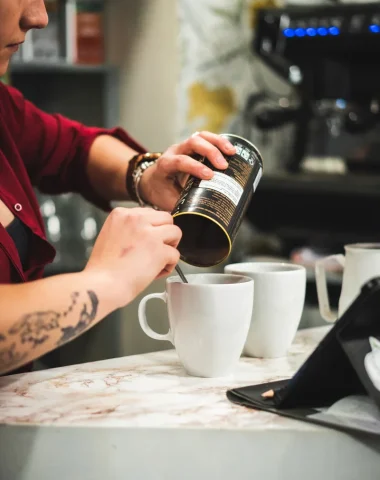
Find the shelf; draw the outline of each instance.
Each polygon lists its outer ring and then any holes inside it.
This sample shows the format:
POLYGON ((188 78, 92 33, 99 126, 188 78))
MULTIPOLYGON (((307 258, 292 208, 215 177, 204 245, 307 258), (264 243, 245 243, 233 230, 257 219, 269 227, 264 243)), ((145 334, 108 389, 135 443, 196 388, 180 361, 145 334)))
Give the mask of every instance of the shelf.
POLYGON ((264 174, 258 190, 274 190, 278 192, 282 191, 295 193, 318 194, 354 195, 370 197, 380 197, 380 175, 350 174, 341 175, 331 174, 322 174, 290 173, 284 172, 276 174, 264 174))
POLYGON ((107 73, 115 70, 117 67, 108 64, 96 65, 83 65, 71 64, 64 61, 52 62, 33 62, 12 62, 10 66, 10 74, 16 73, 69 73, 78 74, 107 73))

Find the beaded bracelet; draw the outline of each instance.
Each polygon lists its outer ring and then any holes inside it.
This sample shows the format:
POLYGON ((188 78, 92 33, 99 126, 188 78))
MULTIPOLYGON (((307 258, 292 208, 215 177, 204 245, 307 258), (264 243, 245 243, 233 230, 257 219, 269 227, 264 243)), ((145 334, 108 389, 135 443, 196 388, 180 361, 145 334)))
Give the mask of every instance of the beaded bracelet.
POLYGON ((130 160, 127 173, 126 180, 126 186, 128 194, 131 200, 137 202, 141 206, 150 206, 156 208, 152 205, 147 204, 142 198, 139 192, 139 184, 142 176, 146 169, 155 164, 156 160, 163 154, 159 153, 145 153, 143 154, 137 154, 130 160))

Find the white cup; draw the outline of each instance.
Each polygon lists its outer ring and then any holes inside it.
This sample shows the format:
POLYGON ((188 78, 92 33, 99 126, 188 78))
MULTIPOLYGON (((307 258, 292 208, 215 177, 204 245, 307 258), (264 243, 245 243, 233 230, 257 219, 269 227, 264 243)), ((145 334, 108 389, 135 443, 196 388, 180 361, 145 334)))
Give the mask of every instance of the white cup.
POLYGON ((322 317, 329 322, 334 322, 343 315, 343 314, 359 294, 363 285, 371 279, 380 275, 380 243, 369 243, 367 244, 357 244, 345 245, 345 255, 337 254, 318 260, 315 265, 316 282, 320 312, 322 317), (326 277, 326 271, 333 260, 343 269, 342 288, 339 303, 338 316, 331 311, 328 293, 326 277))
POLYGON ((254 283, 252 279, 248 277, 225 274, 187 274, 188 284, 182 282, 179 277, 169 277, 166 282, 166 292, 148 295, 141 300, 138 312, 140 324, 145 334, 154 339, 170 341, 174 345, 180 360, 188 374, 200 377, 222 377, 232 373, 242 353, 250 325, 253 305, 254 283), (149 300, 154 298, 161 299, 167 303, 170 328, 168 333, 164 335, 154 332, 148 324, 146 313, 146 305, 149 300))
POLYGON ((226 273, 248 276, 254 280, 255 287, 254 296, 254 304, 251 324, 244 350, 244 354, 255 357, 266 358, 273 358, 285 356, 295 337, 301 318, 304 306, 306 286, 306 270, 303 266, 285 263, 253 262, 227 265, 224 269, 226 273))

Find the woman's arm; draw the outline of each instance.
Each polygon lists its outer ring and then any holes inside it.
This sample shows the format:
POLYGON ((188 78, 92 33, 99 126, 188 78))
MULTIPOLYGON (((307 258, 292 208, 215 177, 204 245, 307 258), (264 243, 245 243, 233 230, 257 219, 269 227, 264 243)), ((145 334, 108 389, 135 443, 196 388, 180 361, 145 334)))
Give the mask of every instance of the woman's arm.
POLYGON ((91 185, 98 195, 108 201, 117 200, 124 201, 129 199, 126 184, 126 178, 129 162, 138 152, 118 139, 108 135, 100 135, 94 140, 89 151, 89 155, 87 167, 87 172, 91 185))
MULTIPOLYGON (((89 200, 105 210, 110 210, 109 200, 127 199, 126 185, 122 185, 122 181, 111 179, 113 185, 111 190, 107 190, 108 194, 104 196, 105 181, 99 185, 97 181, 97 171, 94 187, 88 177, 88 166, 90 151, 94 142, 100 136, 111 139, 110 147, 104 156, 102 144, 105 140, 100 140, 100 155, 105 165, 101 165, 101 174, 106 171, 106 182, 110 180, 109 172, 114 176, 116 162, 118 163, 117 176, 121 180, 128 161, 136 152, 141 153, 147 151, 121 128, 110 129, 89 127, 58 114, 49 114, 39 109, 32 103, 24 98, 21 93, 12 87, 6 86, 0 84, 0 109, 6 113, 8 133, 17 145, 21 157, 26 167, 33 185, 43 193, 50 194, 58 194, 66 192, 77 192, 89 200), (123 158, 117 153, 114 159, 113 150, 116 144, 117 150, 121 149, 123 158)), ((94 152, 94 163, 97 170, 99 156, 96 152, 97 146, 94 152)))
POLYGON ((96 241, 90 258, 83 272, 73 274, 61 275, 23 284, 11 285, 0 285, 0 375, 11 371, 35 359, 61 345, 73 339, 98 322, 113 310, 125 306, 147 287, 155 278, 171 272, 179 259, 177 247, 181 237, 181 231, 174 224, 170 214, 146 208, 128 209, 116 208, 109 215, 96 241))
POLYGON ((32 361, 59 346, 75 338, 94 325, 116 308, 116 302, 111 296, 112 286, 106 276, 83 271, 79 273, 56 276, 24 284, 10 285, 0 285, 0 374, 4 374, 32 361))
MULTIPOLYGON (((145 201, 166 211, 172 211, 189 174, 202 179, 210 179, 213 175, 213 171, 202 163, 189 156, 196 154, 207 157, 210 162, 218 169, 224 169, 229 165, 221 152, 227 155, 233 155, 236 150, 224 137, 208 132, 200 132, 180 144, 169 147, 158 159, 153 166, 146 171, 142 177, 139 187, 139 192, 145 201)), ((102 135, 97 137, 90 148, 87 169, 88 178, 92 187, 99 197, 109 200, 124 200, 128 198, 126 187, 126 176, 129 163, 131 159, 136 153, 136 149, 109 135, 102 135)))
MULTIPOLYGON (((135 154, 147 151, 121 128, 107 129, 88 127, 58 114, 52 115, 40 110, 13 88, 0 85, 0 106, 7 114, 7 126, 10 134, 16 143, 33 185, 45 194, 57 194, 65 192, 77 192, 104 210, 111 210, 110 200, 127 200, 126 175, 128 164, 135 154)), ((189 174, 202 179, 210 179, 213 175, 212 170, 190 156, 195 155, 205 156, 217 169, 226 169, 227 163, 221 152, 227 155, 234 155, 235 149, 224 137, 208 132, 198 132, 190 138, 170 147, 162 154, 154 166, 148 169, 141 179, 140 190, 141 197, 147 202, 163 210, 172 211, 179 197, 181 187, 189 174)))

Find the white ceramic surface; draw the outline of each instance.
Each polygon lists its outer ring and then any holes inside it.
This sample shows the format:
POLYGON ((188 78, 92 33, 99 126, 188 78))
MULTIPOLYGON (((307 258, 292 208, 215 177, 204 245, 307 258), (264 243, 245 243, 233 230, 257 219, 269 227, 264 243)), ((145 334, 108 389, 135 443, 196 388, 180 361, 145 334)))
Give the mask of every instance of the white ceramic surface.
POLYGON ((380 244, 369 243, 367 244, 354 244, 345 246, 345 255, 332 255, 320 260, 316 262, 315 270, 319 305, 321 315, 326 321, 333 322, 343 314, 360 292, 362 286, 368 281, 375 277, 380 276, 380 244), (338 309, 338 316, 331 311, 327 290, 326 277, 326 265, 332 261, 336 261, 344 269, 342 287, 338 309))
POLYGON ((264 358, 273 358, 285 356, 294 338, 300 322, 304 305, 306 285, 306 270, 303 266, 284 263, 253 262, 249 263, 232 264, 225 267, 225 272, 230 273, 249 276, 253 279, 255 284, 254 301, 251 324, 244 350, 245 355, 264 358))
POLYGON ((152 294, 144 297, 139 306, 139 321, 144 332, 149 336, 158 340, 167 340, 173 344, 184 367, 189 374, 202 377, 219 377, 231 374, 236 366, 242 353, 249 329, 253 304, 254 285, 252 279, 248 277, 222 274, 196 274, 187 276, 188 284, 182 282, 178 276, 168 278, 166 285, 166 292, 159 294, 152 294), (162 335, 155 332, 149 327, 145 311, 147 302, 154 298, 163 300, 167 303, 170 328, 166 335, 162 335))

